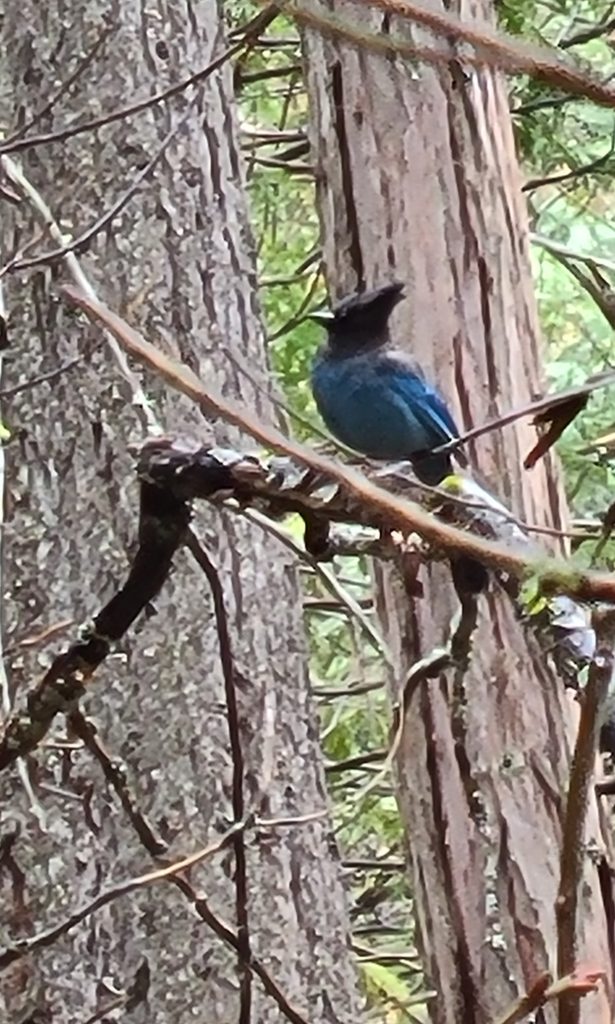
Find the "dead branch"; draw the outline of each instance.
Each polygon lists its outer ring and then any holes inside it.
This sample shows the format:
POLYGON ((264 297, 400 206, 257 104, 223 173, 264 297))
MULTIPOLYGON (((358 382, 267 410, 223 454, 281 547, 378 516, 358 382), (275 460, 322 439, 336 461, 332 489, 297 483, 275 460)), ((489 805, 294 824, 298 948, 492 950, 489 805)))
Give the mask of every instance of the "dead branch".
MULTIPOLYGON (((242 509, 252 506, 251 516, 272 526, 271 520, 259 514, 261 509, 274 518, 298 511, 306 522, 306 545, 314 560, 358 551, 389 559, 400 555, 392 540, 338 536, 331 532, 330 522, 359 524, 378 529, 390 530, 389 518, 380 512, 380 505, 393 500, 404 508, 406 504, 393 494, 373 484, 374 479, 404 496, 427 492, 432 509, 441 517, 462 518, 471 528, 515 546, 515 556, 525 567, 545 560, 502 506, 484 492, 470 491, 470 498, 478 493, 480 500, 459 502, 460 495, 452 497, 441 491, 428 492, 397 467, 380 468, 370 478, 358 478, 384 498, 377 507, 360 499, 355 489, 337 485, 337 478, 349 472, 335 464, 335 478, 299 467, 288 460, 272 459, 269 464, 227 449, 208 449, 196 442, 155 438, 145 443, 139 455, 138 470, 141 483, 139 545, 127 582, 66 653, 60 654, 27 700, 27 712, 9 717, 0 741, 0 770, 37 747, 57 714, 73 715, 90 676, 163 584, 178 546, 186 541, 192 499, 205 498, 215 503, 233 502, 242 509), (532 553, 524 559, 524 548, 532 553)), ((573 663, 573 673, 593 656, 594 638, 584 610, 562 594, 549 601, 546 615, 551 647, 573 663)), ((438 526, 472 537, 457 527, 449 527, 417 507, 418 512, 438 526)), ((516 577, 501 576, 510 594, 516 595, 516 577)), ((94 742, 82 723, 78 732, 89 746, 94 742)), ((536 618, 536 626, 544 626, 544 619, 536 618)), ((463 634, 469 641, 471 629, 463 634)))
MULTIPOLYGON (((66 297, 109 331, 126 351, 168 382, 172 387, 186 395, 207 414, 220 417, 270 448, 282 452, 317 474, 323 474, 351 496, 357 507, 364 506, 375 521, 389 530, 396 529, 409 533, 416 532, 435 548, 449 555, 464 555, 482 562, 488 568, 521 579, 531 574, 536 575, 538 588, 542 594, 562 594, 582 600, 599 600, 607 603, 615 601, 615 574, 570 569, 566 562, 552 556, 536 558, 521 556, 510 547, 487 542, 471 534, 436 520, 416 505, 388 493, 361 474, 286 437, 273 427, 263 425, 235 405, 202 384, 199 378, 184 364, 160 351, 109 309, 69 286, 61 289, 66 297)), ((559 396, 551 396, 546 405, 553 405, 554 397, 563 403, 570 395, 563 391, 559 396)), ((591 387, 603 386, 614 373, 599 377, 591 387)))
MULTIPOLYGON (((587 685, 584 691, 582 707, 569 781, 560 865, 560 883, 556 906, 558 941, 558 971, 562 976, 576 970, 578 897, 586 854, 584 845, 586 816, 594 773, 603 713, 615 669, 615 656, 612 633, 615 628, 615 609, 595 609, 592 620, 596 638, 595 651, 590 667, 587 685)), ((579 1000, 566 998, 561 1000, 559 1024, 579 1024, 579 1000)))
POLYGON ((59 937, 66 934, 97 910, 119 898, 157 882, 169 879, 208 859, 224 849, 238 831, 245 829, 247 821, 235 823, 215 842, 176 862, 139 876, 118 883, 106 889, 92 900, 80 907, 59 923, 26 939, 21 940, 0 953, 0 969, 5 969, 17 960, 38 949, 52 945, 59 937))
MULTIPOLYGON (((407 0, 370 0, 371 5, 385 9, 389 12, 428 25, 434 31, 449 38, 468 42, 476 48, 475 53, 463 52, 462 61, 464 65, 480 68, 493 67, 510 74, 528 74, 537 79, 576 95, 583 96, 602 106, 615 107, 615 90, 546 50, 527 46, 514 39, 497 34, 487 27, 476 23, 463 21, 451 14, 424 8, 407 0)), ((450 48, 437 48, 417 45, 402 37, 382 33, 366 32, 351 23, 294 2, 287 2, 283 4, 283 11, 298 22, 325 35, 343 39, 358 47, 392 56, 408 57, 434 64, 449 64, 456 52, 450 48)))

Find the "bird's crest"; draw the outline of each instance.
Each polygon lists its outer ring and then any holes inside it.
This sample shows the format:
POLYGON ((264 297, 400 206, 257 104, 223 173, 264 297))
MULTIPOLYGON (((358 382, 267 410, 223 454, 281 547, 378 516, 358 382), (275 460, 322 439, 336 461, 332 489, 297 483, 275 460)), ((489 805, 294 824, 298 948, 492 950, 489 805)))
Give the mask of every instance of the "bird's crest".
POLYGON ((359 337, 367 333, 373 335, 374 339, 386 331, 388 320, 395 305, 403 298, 403 284, 399 282, 392 282, 373 289, 367 290, 345 297, 334 305, 331 310, 319 310, 312 314, 311 318, 325 327, 336 336, 347 334, 359 337))

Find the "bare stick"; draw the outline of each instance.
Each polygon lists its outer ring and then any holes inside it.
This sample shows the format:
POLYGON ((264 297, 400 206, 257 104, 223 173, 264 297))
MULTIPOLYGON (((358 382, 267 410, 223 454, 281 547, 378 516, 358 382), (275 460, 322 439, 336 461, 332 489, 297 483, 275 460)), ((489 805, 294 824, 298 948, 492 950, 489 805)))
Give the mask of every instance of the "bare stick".
POLYGON ((226 847, 234 836, 246 827, 246 821, 234 823, 217 841, 168 866, 159 868, 134 878, 128 879, 111 886, 56 925, 29 938, 20 941, 0 954, 0 970, 34 950, 50 946, 61 936, 66 934, 95 911, 119 898, 157 882, 169 879, 211 858, 226 847))
MULTIPOLYGON (((575 970, 577 955, 577 934, 578 892, 582 880, 585 855, 585 824, 595 766, 603 708, 607 697, 615 666, 613 631, 615 627, 615 609, 596 609, 591 620, 596 636, 596 647, 583 697, 582 708, 570 775, 565 815, 560 870, 560 883, 556 906, 558 941, 558 973, 563 976, 575 970)), ((579 1024, 579 1004, 577 999, 564 998, 560 1004, 560 1024, 579 1024)))
POLYGON ((109 309, 72 288, 65 288, 61 291, 74 304, 83 310, 92 319, 111 332, 125 350, 164 379, 175 389, 185 394, 208 414, 218 416, 247 433, 269 448, 282 452, 318 473, 322 473, 343 487, 356 500, 372 510, 389 528, 418 533, 437 549, 444 550, 447 554, 467 555, 477 559, 491 569, 504 571, 518 580, 535 571, 542 592, 564 594, 581 599, 615 602, 615 575, 569 568, 566 562, 549 555, 540 559, 524 557, 509 546, 491 543, 453 526, 440 522, 414 504, 387 492, 361 474, 286 437, 273 427, 264 425, 235 405, 205 386, 189 367, 157 349, 109 309))

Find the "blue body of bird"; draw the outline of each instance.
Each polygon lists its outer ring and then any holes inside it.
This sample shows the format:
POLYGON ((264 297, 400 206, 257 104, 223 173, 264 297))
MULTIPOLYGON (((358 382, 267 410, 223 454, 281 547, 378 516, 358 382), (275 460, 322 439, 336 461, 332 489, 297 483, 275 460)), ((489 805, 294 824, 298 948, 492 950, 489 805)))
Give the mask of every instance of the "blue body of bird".
POLYGON ((429 452, 458 436, 457 427, 441 396, 424 378, 421 372, 406 354, 391 348, 388 321, 393 308, 402 296, 402 286, 395 283, 347 299, 337 305, 330 314, 316 314, 315 318, 328 328, 328 341, 316 358, 312 371, 312 389, 317 406, 325 423, 336 438, 349 447, 369 457, 381 459, 410 459, 417 475, 425 483, 438 484, 451 470, 450 456, 443 454, 430 456, 429 452))
MULTIPOLYGON (((402 297, 403 286, 397 282, 347 298, 337 304, 331 312, 314 314, 313 319, 327 327, 328 341, 318 354, 312 369, 312 389, 317 406, 325 423, 336 438, 349 447, 369 457, 387 460, 409 459, 417 476, 424 483, 435 486, 451 472, 451 459, 447 453, 431 454, 433 450, 459 436, 456 425, 441 395, 430 385, 408 355, 392 348, 388 326, 389 317, 394 307, 402 297)), ((485 588, 488 578, 484 566, 470 557, 456 556, 450 560, 457 593, 478 593, 485 588)))

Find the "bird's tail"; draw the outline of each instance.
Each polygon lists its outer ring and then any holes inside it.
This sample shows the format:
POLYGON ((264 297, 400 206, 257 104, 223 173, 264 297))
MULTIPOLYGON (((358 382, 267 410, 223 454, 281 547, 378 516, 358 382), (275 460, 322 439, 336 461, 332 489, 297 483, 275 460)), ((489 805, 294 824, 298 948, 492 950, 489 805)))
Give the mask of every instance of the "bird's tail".
MULTIPOLYGON (((464 594, 477 594, 486 589, 489 579, 487 571, 481 563, 476 560, 466 556, 459 556, 450 560, 452 576, 455 588, 460 597, 464 594)), ((433 454, 426 452, 415 456, 412 461, 414 471, 418 479, 430 486, 436 486, 448 476, 454 472, 450 455, 445 453, 439 454, 433 454)))
POLYGON ((427 452, 415 454, 412 459, 412 465, 417 478, 422 482, 430 486, 437 486, 444 478, 452 473, 453 469, 450 456, 447 454, 431 454, 427 452))

